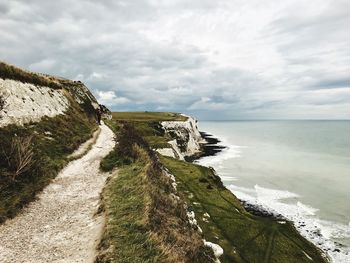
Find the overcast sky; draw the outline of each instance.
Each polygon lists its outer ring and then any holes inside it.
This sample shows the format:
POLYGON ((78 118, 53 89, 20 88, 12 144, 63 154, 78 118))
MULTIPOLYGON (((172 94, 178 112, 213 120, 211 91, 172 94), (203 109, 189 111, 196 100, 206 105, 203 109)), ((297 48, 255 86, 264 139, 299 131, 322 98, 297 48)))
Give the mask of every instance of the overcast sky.
POLYGON ((88 0, 62 1, 34 0, 0 0, 0 60, 32 70, 82 80, 102 103, 114 110, 123 111, 136 110, 184 112, 204 119, 350 119, 350 0, 344 0, 248 0, 88 0))

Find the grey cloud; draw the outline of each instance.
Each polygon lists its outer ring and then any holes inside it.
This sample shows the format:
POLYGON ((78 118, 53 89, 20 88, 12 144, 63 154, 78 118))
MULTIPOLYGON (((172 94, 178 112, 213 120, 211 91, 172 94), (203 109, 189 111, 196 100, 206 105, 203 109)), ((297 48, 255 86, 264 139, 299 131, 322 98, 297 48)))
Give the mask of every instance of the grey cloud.
MULTIPOLYGON (((283 9, 278 19, 271 19, 261 31, 256 31, 255 19, 261 19, 258 12, 265 12, 264 7, 253 2, 242 5, 239 1, 219 0, 169 1, 147 0, 114 1, 110 0, 99 1, 85 0, 69 1, 19 0, 0 3, 0 59, 29 69, 84 81, 102 101, 107 102, 113 110, 160 110, 179 111, 205 118, 259 118, 292 116, 291 111, 301 111, 296 115, 308 117, 308 112, 301 112, 305 109, 319 111, 318 105, 350 104, 350 99, 346 92, 337 89, 349 86, 349 79, 346 72, 350 72, 350 39, 346 25, 350 23, 348 2, 335 2, 314 16, 301 16, 297 11, 287 12, 283 9), (234 59, 233 55, 245 57, 246 66, 234 59), (326 93, 316 91, 330 89, 334 90, 328 102, 326 93), (228 23, 221 17, 212 16, 222 14, 233 19, 228 23), (275 55, 263 61, 265 51, 275 55), (257 15, 251 16, 250 12, 255 10, 257 15), (236 25, 232 21, 239 23, 242 19, 242 25, 236 25), (223 52, 226 56, 216 59, 223 52)), ((350 111, 345 107, 340 107, 342 116, 350 111)), ((278 1, 269 0, 268 4, 273 7, 278 1)), ((294 1, 286 1, 293 6, 294 1)))

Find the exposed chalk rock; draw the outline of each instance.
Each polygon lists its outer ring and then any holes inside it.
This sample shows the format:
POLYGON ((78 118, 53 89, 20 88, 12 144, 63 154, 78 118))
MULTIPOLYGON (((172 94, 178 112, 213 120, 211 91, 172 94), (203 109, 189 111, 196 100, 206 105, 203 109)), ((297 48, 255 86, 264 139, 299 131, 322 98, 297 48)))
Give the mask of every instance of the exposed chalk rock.
POLYGON ((219 259, 220 256, 223 255, 224 251, 222 247, 217 244, 204 240, 204 242, 205 246, 209 247, 213 250, 214 254, 217 259, 216 262, 220 262, 219 259))
POLYGON ((0 78, 0 94, 5 100, 5 104, 0 113, 0 127, 2 127, 11 124, 23 125, 24 123, 28 123, 32 121, 39 121, 43 116, 53 117, 57 115, 62 114, 67 110, 70 104, 68 100, 64 94, 64 90, 53 89, 48 87, 36 86, 32 84, 19 82, 14 80, 6 79, 5 80, 0 78))
POLYGON ((205 142, 200 133, 197 124, 197 120, 191 117, 187 116, 187 121, 164 121, 160 123, 167 134, 174 139, 168 142, 171 146, 171 148, 157 149, 158 152, 164 155, 168 156, 182 160, 187 156, 191 156, 199 152, 200 152, 201 147, 200 145, 205 142))

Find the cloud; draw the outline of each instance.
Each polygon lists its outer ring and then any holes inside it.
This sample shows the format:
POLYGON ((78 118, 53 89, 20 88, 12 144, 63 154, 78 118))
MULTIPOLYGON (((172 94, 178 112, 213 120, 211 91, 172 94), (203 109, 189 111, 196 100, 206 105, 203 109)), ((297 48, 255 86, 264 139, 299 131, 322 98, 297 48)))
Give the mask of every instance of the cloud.
POLYGON ((130 100, 126 98, 117 96, 114 91, 97 91, 97 98, 100 103, 109 106, 111 106, 115 104, 124 104, 130 102, 130 100))
POLYGON ((350 98, 344 89, 349 88, 350 56, 350 35, 347 30, 350 23, 350 5, 348 1, 314 0, 259 1, 223 0, 216 1, 206 0, 177 0, 173 1, 153 0, 104 0, 100 1, 80 0, 73 1, 15 0, 0 3, 0 59, 32 70, 84 81, 100 101, 114 110, 159 110, 185 112, 204 119, 223 118, 227 119, 282 118, 350 118, 350 98))

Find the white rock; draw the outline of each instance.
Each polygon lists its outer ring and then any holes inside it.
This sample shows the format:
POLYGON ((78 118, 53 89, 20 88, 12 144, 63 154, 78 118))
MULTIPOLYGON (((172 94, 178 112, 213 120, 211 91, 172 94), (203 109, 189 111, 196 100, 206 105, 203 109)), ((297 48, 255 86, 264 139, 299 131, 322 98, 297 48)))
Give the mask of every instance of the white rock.
POLYGON ((0 113, 0 128, 12 124, 22 125, 33 121, 39 121, 43 116, 53 117, 60 114, 64 114, 70 105, 68 100, 64 94, 64 90, 58 90, 47 87, 37 86, 30 84, 8 79, 5 80, 0 78, 0 96, 5 97, 5 107, 0 113))
POLYGON ((222 254, 223 256, 224 251, 222 247, 217 244, 204 240, 204 245, 211 248, 213 251, 216 258, 219 258, 222 254))
POLYGON ((188 119, 185 121, 165 121, 161 123, 166 133, 171 134, 174 139, 168 142, 172 147, 172 152, 169 148, 161 149, 156 150, 161 154, 182 160, 184 160, 184 157, 194 155, 200 151, 200 144, 205 142, 201 136, 197 126, 197 122, 193 117, 186 116, 188 119), (177 141, 178 140, 184 141, 185 150, 181 151, 177 141))

